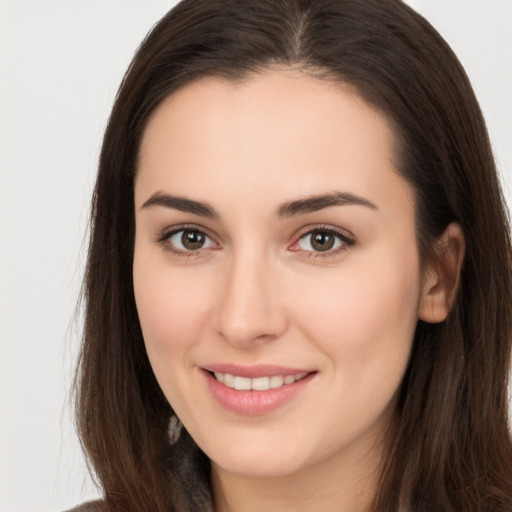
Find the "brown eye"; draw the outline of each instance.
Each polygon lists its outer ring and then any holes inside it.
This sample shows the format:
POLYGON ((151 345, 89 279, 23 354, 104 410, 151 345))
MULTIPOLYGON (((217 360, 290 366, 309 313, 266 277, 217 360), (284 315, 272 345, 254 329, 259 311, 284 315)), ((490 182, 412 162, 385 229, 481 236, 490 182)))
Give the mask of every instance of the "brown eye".
POLYGON ((343 233, 329 229, 319 229, 321 228, 309 231, 300 238, 297 245, 300 250, 309 253, 326 253, 330 252, 335 253, 337 249, 342 249, 354 245, 355 241, 343 233))
POLYGON ((170 233, 160 240, 171 248, 176 252, 186 253, 190 252, 191 253, 206 249, 212 249, 216 247, 215 242, 210 237, 200 230, 196 229, 180 229, 170 233))
POLYGON ((311 240, 310 242, 313 249, 317 251, 321 252, 329 250, 333 248, 335 243, 335 237, 332 233, 321 231, 319 232, 315 232, 311 234, 311 240))
POLYGON ((202 248, 205 242, 206 236, 202 233, 197 231, 187 230, 183 230, 181 238, 181 242, 184 248, 188 250, 193 251, 198 250, 202 248))

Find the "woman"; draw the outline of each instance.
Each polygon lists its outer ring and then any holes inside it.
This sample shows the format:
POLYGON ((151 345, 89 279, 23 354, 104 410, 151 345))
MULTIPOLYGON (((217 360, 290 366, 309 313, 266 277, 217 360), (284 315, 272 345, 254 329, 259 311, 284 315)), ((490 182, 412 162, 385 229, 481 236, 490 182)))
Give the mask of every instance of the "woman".
POLYGON ((197 510, 484 511, 512 510, 512 450, 506 405, 512 318, 509 229, 485 125, 465 73, 448 46, 425 20, 398 0, 335 0, 227 1, 184 0, 158 23, 139 49, 121 85, 105 136, 92 209, 92 232, 85 284, 86 324, 77 382, 77 419, 83 446, 104 490, 105 502, 88 506, 95 510, 197 510))

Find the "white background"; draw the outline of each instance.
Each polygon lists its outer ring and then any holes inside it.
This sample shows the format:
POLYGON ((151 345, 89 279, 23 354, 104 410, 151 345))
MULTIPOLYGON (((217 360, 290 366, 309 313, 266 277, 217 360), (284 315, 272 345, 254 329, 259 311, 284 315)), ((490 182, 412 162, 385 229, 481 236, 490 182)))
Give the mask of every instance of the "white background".
MULTIPOLYGON (((73 320, 85 256, 88 203, 94 177, 101 137, 116 89, 133 52, 148 30, 175 2, 159 0, 0 0, 0 416, 0 512, 45 512, 62 510, 98 494, 88 477, 70 419, 67 397, 79 338, 79 325, 73 320)), ((512 174, 512 0, 409 0, 410 4, 426 16, 453 47, 468 71, 486 116, 510 205, 512 174)))

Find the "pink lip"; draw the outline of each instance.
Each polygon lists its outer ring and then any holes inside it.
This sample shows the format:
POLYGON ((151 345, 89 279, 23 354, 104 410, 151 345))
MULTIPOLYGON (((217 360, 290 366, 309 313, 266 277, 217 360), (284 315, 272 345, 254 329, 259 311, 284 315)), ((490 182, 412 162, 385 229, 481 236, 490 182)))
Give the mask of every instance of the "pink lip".
MULTIPOLYGON (((201 373, 204 377, 209 390, 212 395, 220 405, 229 411, 243 415, 252 416, 261 415, 272 412, 290 401, 306 388, 309 383, 315 377, 316 373, 310 373, 302 379, 293 383, 276 388, 263 391, 241 391, 230 388, 221 383, 208 371, 202 369, 201 373)), ((233 372, 234 375, 249 377, 280 375, 288 375, 302 372, 299 371, 288 371, 284 373, 269 373, 261 372, 258 366, 257 376, 254 371, 256 367, 251 367, 248 372, 242 373, 233 372)), ((228 371, 222 371, 222 373, 231 373, 228 371)))
POLYGON ((254 378, 266 376, 274 376, 278 375, 282 376, 295 375, 302 373, 311 373, 312 370, 300 368, 292 368, 273 365, 261 365, 243 366, 230 363, 219 363, 206 366, 202 368, 211 372, 229 373, 228 374, 249 378, 254 378))

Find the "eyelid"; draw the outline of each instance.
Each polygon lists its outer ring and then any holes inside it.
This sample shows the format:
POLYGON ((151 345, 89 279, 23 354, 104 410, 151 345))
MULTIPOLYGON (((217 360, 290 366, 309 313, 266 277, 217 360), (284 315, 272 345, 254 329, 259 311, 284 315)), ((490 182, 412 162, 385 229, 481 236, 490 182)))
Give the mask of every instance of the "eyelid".
POLYGON ((182 224, 179 225, 167 227, 156 236, 156 241, 164 246, 165 249, 178 256, 193 256, 208 250, 216 250, 221 247, 215 236, 211 234, 210 230, 202 226, 195 224, 182 224), (169 242, 170 238, 181 231, 194 231, 202 234, 214 243, 216 247, 208 247, 195 250, 183 250, 173 246, 169 242))
MULTIPOLYGON (((294 242, 287 249, 296 252, 301 252, 305 253, 310 257, 326 258, 334 256, 341 252, 345 251, 356 244, 356 238, 352 233, 345 229, 329 225, 320 224, 322 225, 310 225, 303 228, 295 235, 294 242), (316 232, 327 232, 338 238, 342 243, 340 247, 323 251, 304 250, 298 247, 299 242, 305 237, 316 232)), ((187 257, 198 255, 203 252, 211 250, 217 250, 221 248, 221 244, 217 241, 217 237, 211 233, 209 229, 197 224, 181 224, 166 228, 157 235, 156 241, 164 246, 165 249, 178 256, 187 257), (182 231, 188 231, 196 231, 203 234, 215 244, 215 247, 208 247, 195 250, 183 250, 172 246, 168 241, 172 236, 182 231)))
POLYGON ((156 237, 158 241, 162 241, 174 234, 180 231, 188 230, 193 231, 197 231, 202 233, 212 239, 216 238, 209 229, 201 225, 192 223, 185 223, 176 225, 168 226, 163 229, 159 230, 159 231, 156 237))
POLYGON ((310 225, 301 229, 295 237, 295 240, 288 250, 299 252, 301 251, 308 254, 308 257, 317 257, 324 258, 337 255, 338 253, 346 250, 356 244, 356 237, 346 229, 344 229, 330 225, 310 225), (340 239, 342 243, 341 247, 333 249, 327 250, 325 252, 317 251, 307 251, 299 248, 298 245, 300 241, 306 236, 311 235, 316 232, 326 232, 331 234, 340 239))

